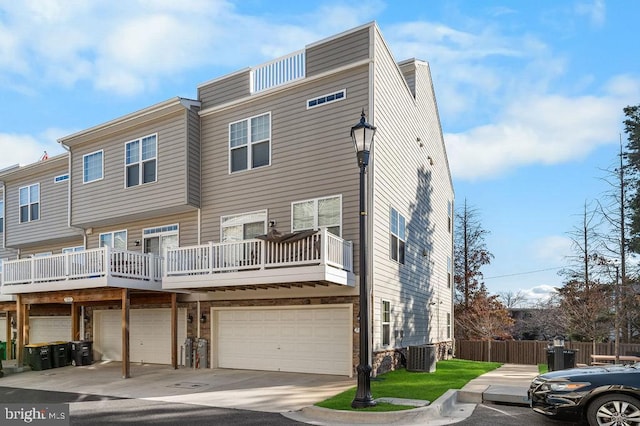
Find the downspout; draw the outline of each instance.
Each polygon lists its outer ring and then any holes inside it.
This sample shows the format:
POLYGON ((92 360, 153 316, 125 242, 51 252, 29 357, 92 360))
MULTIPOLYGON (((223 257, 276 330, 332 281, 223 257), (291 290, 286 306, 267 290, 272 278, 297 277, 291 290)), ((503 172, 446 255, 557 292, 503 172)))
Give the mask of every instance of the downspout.
POLYGON ((82 230, 83 238, 83 243, 84 249, 88 249, 88 242, 86 230, 85 228, 76 227, 72 225, 72 166, 72 152, 70 148, 62 142, 58 140, 58 142, 68 153, 68 168, 67 170, 69 175, 68 186, 67 224, 69 228, 76 228, 82 230))
POLYGON ((6 196, 5 198, 6 190, 6 186, 4 181, 0 181, 0 183, 2 190, 2 200, 4 201, 2 205, 3 206, 2 211, 3 224, 2 241, 2 248, 6 248, 6 196))

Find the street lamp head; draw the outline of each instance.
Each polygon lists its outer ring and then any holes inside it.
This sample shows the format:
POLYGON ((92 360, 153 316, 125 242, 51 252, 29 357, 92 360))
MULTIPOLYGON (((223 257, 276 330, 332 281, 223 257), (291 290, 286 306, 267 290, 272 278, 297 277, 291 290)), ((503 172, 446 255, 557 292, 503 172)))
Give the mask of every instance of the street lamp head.
POLYGON ((351 128, 351 135, 358 158, 358 162, 360 166, 368 166, 369 154, 373 143, 373 139, 377 128, 366 122, 366 117, 363 107, 360 122, 351 128))

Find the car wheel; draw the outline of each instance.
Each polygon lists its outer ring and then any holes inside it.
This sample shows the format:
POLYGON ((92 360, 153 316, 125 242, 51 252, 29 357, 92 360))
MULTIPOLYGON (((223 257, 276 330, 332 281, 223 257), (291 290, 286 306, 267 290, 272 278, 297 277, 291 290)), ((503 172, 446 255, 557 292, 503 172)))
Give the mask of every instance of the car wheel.
POLYGON ((630 396, 619 394, 611 394, 599 397, 590 403, 587 412, 587 419, 590 426, 600 426, 604 425, 617 426, 627 426, 640 425, 640 401, 630 396))

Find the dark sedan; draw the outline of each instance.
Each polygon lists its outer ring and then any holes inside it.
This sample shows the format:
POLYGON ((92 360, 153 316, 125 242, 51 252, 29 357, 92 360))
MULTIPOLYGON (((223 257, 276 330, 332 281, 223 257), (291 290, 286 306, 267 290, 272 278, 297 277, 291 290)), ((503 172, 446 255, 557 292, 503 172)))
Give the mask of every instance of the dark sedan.
POLYGON ((621 365, 602 367, 589 367, 555 371, 539 375, 532 381, 529 391, 531 406, 535 412, 560 419, 585 420, 591 425, 640 425, 640 362, 632 365, 621 365))

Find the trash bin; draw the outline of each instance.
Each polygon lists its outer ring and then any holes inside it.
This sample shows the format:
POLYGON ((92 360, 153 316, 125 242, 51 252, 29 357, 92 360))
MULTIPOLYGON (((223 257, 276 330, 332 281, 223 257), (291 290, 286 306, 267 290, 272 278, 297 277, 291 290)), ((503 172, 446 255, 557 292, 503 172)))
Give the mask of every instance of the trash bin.
POLYGON ((91 365, 93 361, 92 341, 71 341, 71 362, 73 366, 91 365))
POLYGON ((69 342, 62 341, 50 342, 51 360, 52 368, 63 367, 69 365, 70 361, 69 352, 69 342))
POLYGON ((576 364, 576 355, 577 350, 567 349, 559 347, 555 347, 555 348, 547 350, 547 361, 548 371, 553 371, 572 368, 575 368, 576 364))
POLYGON ((7 355, 6 351, 7 347, 7 342, 1 342, 0 340, 0 362, 1 360, 5 360, 7 359, 7 355))
POLYGON ((49 344, 41 343, 33 344, 25 345, 24 349, 25 359, 26 363, 30 366, 32 370, 38 371, 52 368, 51 367, 50 347, 49 344))
POLYGON ((576 366, 576 354, 577 350, 568 349, 564 349, 563 351, 563 355, 564 369, 573 368, 577 367, 576 366))

